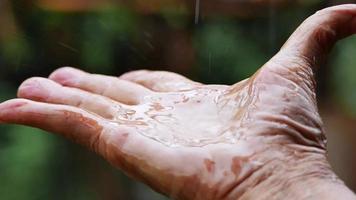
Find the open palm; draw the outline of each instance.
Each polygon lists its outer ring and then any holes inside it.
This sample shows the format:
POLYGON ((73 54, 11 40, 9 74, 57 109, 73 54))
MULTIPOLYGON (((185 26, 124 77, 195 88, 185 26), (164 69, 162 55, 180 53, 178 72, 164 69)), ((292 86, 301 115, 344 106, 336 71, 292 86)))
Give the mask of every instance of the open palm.
POLYGON ((315 91, 314 72, 336 40, 351 34, 356 30, 356 5, 345 5, 327 9, 319 12, 304 22, 283 47, 280 52, 251 77, 232 86, 218 85, 203 85, 171 72, 138 71, 130 72, 118 78, 107 76, 90 74, 73 68, 62 68, 56 71, 48 78, 31 78, 21 85, 18 93, 19 99, 14 99, 0 104, 0 121, 8 123, 17 123, 36 127, 60 134, 88 147, 104 157, 110 162, 132 176, 146 183, 158 191, 177 199, 232 199, 253 197, 248 188, 257 186, 264 181, 268 181, 267 176, 280 176, 302 166, 311 170, 295 175, 303 177, 323 169, 328 177, 328 167, 325 152, 326 141, 323 133, 322 122, 317 110, 315 91))

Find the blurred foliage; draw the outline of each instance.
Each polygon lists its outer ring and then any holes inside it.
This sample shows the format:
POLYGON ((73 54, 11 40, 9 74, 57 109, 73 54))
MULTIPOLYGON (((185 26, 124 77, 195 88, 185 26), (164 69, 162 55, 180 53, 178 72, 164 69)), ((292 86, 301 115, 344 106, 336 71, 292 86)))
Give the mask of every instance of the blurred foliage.
POLYGON ((172 7, 170 8, 166 8, 161 10, 160 14, 166 21, 170 26, 177 29, 181 28, 185 28, 187 26, 190 19, 188 11, 183 7, 175 8, 176 7, 172 7))
MULTIPOLYGON (((300 5, 278 9, 271 7, 267 11, 245 19, 239 19, 233 16, 204 15, 196 25, 193 14, 182 8, 166 8, 154 14, 144 14, 123 6, 104 7, 96 10, 77 12, 63 12, 44 10, 19 1, 11 1, 12 11, 16 19, 16 24, 4 23, 1 27, 16 26, 18 32, 0 38, 0 101, 15 97, 17 85, 25 79, 32 76, 46 76, 59 66, 68 65, 82 68, 91 72, 115 75, 140 67, 153 69, 178 71, 204 82, 211 83, 231 84, 248 77, 274 54, 297 26, 308 16, 323 6, 319 1, 300 1, 300 5), (175 39, 189 42, 172 45, 175 39), (189 66, 179 66, 181 59, 189 66)), ((166 199, 141 184, 133 181, 91 153, 64 140, 39 130, 17 126, 1 126, 0 143, 0 199, 12 200, 65 199, 87 200, 104 199, 166 199)), ((353 87, 356 83, 356 57, 356 38, 351 38, 337 46, 332 64, 327 80, 332 80, 332 86, 335 98, 350 111, 350 115, 356 115, 356 91, 353 87)))
POLYGON ((339 43, 336 48, 336 58, 332 60, 332 82, 331 82, 335 92, 333 97, 340 102, 344 107, 346 112, 351 115, 356 116, 356 88, 355 90, 356 82, 356 66, 355 68, 356 60, 356 37, 350 37, 339 43))
POLYGON ((0 189, 0 199, 28 199, 29 195, 32 199, 37 199, 43 196, 48 196, 49 189, 48 186, 51 180, 49 179, 48 160, 51 155, 50 153, 53 147, 53 141, 42 131, 24 127, 12 126, 7 128, 7 140, 9 145, 0 148, 0 155, 1 181, 2 183, 0 189))
POLYGON ((247 35, 243 35, 236 24, 232 20, 228 21, 224 20, 221 20, 205 24, 196 32, 198 32, 195 36, 196 49, 200 50, 198 53, 199 59, 198 74, 200 74, 203 80, 208 80, 213 83, 227 83, 232 84, 236 82, 236 80, 242 80, 253 74, 263 63, 267 61, 267 57, 257 44, 247 35))
POLYGON ((114 67, 114 62, 115 58, 114 51, 114 46, 111 44, 123 42, 128 40, 132 40, 136 31, 137 22, 133 13, 126 9, 115 9, 106 9, 96 13, 91 13, 85 18, 83 26, 83 36, 81 52, 82 56, 83 64, 90 69, 103 73, 114 67), (97 66, 102 66, 102 68, 97 69, 97 66))
POLYGON ((31 49, 25 38, 20 36, 17 36, 9 38, 2 43, 2 54, 4 59, 11 65, 16 66, 20 66, 21 62, 26 62, 31 56, 31 49))

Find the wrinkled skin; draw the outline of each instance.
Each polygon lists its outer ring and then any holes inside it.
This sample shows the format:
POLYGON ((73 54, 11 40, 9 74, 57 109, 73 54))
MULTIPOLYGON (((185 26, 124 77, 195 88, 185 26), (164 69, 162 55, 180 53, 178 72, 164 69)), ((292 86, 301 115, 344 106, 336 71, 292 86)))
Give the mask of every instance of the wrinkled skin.
POLYGON ((184 77, 170 72, 136 71, 125 74, 118 78, 91 74, 68 67, 56 70, 49 78, 30 78, 19 87, 18 98, 0 104, 0 120, 4 123, 14 123, 28 125, 57 133, 84 145, 101 155, 111 163, 133 177, 142 181, 158 191, 176 199, 314 199, 355 199, 354 195, 339 181, 331 170, 326 158, 326 141, 316 103, 314 73, 325 58, 329 50, 337 40, 354 33, 356 29, 356 5, 344 5, 323 10, 306 20, 289 39, 280 52, 251 77, 232 86, 220 85, 206 85, 189 80, 184 77), (323 185, 318 188, 311 188, 316 185, 323 185))

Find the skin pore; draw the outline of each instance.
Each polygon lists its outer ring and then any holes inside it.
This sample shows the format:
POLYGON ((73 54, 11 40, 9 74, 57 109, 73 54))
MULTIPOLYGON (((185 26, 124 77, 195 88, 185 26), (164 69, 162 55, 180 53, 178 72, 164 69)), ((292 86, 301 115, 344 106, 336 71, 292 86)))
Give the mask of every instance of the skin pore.
POLYGON ((325 61, 328 52, 336 41, 356 32, 356 5, 350 4, 330 8, 320 11, 306 20, 293 34, 280 51, 251 77, 231 86, 223 85, 206 85, 192 81, 180 75, 169 72, 141 70, 127 73, 118 78, 88 73, 69 67, 58 69, 47 78, 30 78, 19 87, 18 98, 0 104, 0 122, 5 123, 15 123, 36 127, 59 134, 87 147, 102 156, 109 162, 129 175, 147 184, 154 189, 174 199, 206 200, 217 199, 356 199, 355 195, 334 174, 326 158, 326 140, 316 101, 314 76, 320 64, 325 61))

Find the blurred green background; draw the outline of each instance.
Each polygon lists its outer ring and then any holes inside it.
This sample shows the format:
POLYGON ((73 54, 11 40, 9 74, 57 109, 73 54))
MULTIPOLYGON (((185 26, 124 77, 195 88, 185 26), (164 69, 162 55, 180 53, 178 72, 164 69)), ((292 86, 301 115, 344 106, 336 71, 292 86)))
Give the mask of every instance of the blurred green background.
MULTIPOLYGON (((353 1, 297 0, 226 1, 222 0, 199 0, 195 1, 181 0, 128 0, 0 0, 0 102, 16 96, 16 87, 26 78, 34 76, 47 76, 55 69, 62 66, 74 66, 93 73, 116 75, 135 69, 154 69, 174 71, 201 82, 231 84, 248 77, 277 52, 287 38, 304 19, 319 9, 329 6, 353 1)), ((118 199, 157 200, 165 198, 139 183, 130 179, 97 156, 81 147, 65 140, 58 136, 35 129, 20 126, 0 125, 0 199, 9 200, 45 200, 49 199, 72 200, 114 200, 118 199)), ((329 62, 322 67, 318 76, 319 107, 326 125, 329 142, 329 156, 335 170, 351 189, 356 190, 356 125, 356 38, 351 37, 339 43, 330 55, 329 62)))

